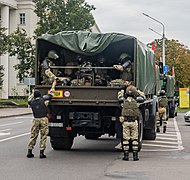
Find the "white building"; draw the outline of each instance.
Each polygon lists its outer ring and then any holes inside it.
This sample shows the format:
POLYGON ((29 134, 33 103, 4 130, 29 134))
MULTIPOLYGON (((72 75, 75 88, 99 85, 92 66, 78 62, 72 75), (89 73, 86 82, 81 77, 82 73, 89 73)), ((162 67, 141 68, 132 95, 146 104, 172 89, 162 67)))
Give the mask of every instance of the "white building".
MULTIPOLYGON (((31 1, 33 0, 0 0, 0 8, 1 22, 1 26, 7 28, 6 34, 7 32, 7 34, 11 33, 16 30, 17 27, 21 27, 21 28, 25 29, 28 36, 31 37, 33 36, 33 31, 35 30, 37 21, 37 17, 35 13, 34 14, 35 4, 31 1)), ((14 68, 14 65, 18 64, 18 60, 14 57, 10 57, 6 54, 0 57, 0 64, 3 65, 4 69, 3 86, 2 90, 0 92, 0 98, 3 99, 7 99, 11 96, 19 95, 20 96, 26 96, 25 91, 27 87, 24 83, 19 83, 18 79, 16 77, 17 73, 14 68)), ((95 32, 101 32, 96 24, 93 28, 94 33, 95 32)))
MULTIPOLYGON (((6 33, 8 34, 16 30, 17 27, 21 27, 21 28, 25 29, 28 36, 32 36, 36 25, 37 19, 37 17, 35 13, 34 14, 35 4, 31 1, 33 0, 0 0, 0 8, 1 22, 1 26, 6 28, 7 29, 6 33)), ((26 86, 22 83, 19 83, 18 79, 16 77, 17 73, 14 68, 13 66, 18 63, 17 59, 14 57, 10 57, 6 54, 0 57, 0 64, 3 65, 4 69, 4 75, 3 80, 4 78, 3 86, 2 90, 0 94, 0 98, 4 99, 8 99, 9 96, 13 96, 18 95, 22 96, 25 95, 25 90, 26 86)))

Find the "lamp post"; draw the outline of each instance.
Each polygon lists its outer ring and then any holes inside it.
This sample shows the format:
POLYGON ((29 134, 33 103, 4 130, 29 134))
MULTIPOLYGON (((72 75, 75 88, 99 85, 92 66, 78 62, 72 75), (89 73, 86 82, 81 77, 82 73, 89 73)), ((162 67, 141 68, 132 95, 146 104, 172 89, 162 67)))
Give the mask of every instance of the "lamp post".
POLYGON ((152 17, 147 14, 143 13, 142 12, 143 15, 157 22, 162 25, 163 30, 162 39, 162 58, 163 66, 165 66, 165 27, 163 23, 152 17))

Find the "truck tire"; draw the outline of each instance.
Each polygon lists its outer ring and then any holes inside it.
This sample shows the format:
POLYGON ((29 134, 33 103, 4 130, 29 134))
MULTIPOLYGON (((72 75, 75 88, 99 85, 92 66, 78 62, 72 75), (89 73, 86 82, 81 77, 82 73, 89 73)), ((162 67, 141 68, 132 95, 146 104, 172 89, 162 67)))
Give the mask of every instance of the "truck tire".
POLYGON ((51 145, 54 150, 70 150, 72 146, 74 137, 50 137, 50 139, 51 145))
POLYGON ((170 109, 169 110, 169 118, 174 118, 175 116, 175 110, 176 109, 172 108, 170 109))
POLYGON ((86 139, 93 140, 97 140, 101 135, 93 133, 89 133, 91 134, 86 134, 85 137, 86 139))
MULTIPOLYGON (((154 125, 153 125, 152 129, 144 129, 143 135, 143 139, 146 140, 155 140, 156 138, 156 116, 153 116, 153 118, 155 121, 154 125)), ((160 126, 162 126, 162 121, 161 119, 160 126)))
POLYGON ((150 129, 146 129, 145 131, 144 129, 143 139, 146 140, 155 140, 156 138, 156 134, 155 130, 150 129))

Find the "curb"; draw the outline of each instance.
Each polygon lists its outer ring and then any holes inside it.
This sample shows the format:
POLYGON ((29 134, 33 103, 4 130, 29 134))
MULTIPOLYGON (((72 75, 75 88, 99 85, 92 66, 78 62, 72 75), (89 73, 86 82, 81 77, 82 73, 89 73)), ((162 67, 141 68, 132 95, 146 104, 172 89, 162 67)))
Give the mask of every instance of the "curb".
POLYGON ((0 116, 0 120, 2 118, 15 117, 27 115, 31 114, 33 114, 29 112, 27 113, 19 114, 17 114, 13 115, 15 114, 9 115, 0 116))

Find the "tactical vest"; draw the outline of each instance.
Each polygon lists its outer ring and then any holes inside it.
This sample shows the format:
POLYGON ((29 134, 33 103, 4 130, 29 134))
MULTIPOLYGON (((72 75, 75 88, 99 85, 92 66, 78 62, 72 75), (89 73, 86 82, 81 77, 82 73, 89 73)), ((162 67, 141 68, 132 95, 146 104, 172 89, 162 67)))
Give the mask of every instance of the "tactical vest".
POLYGON ((44 102, 44 99, 42 98, 38 98, 36 99, 32 99, 32 101, 30 103, 31 109, 32 107, 33 114, 35 118, 39 118, 46 117, 48 112, 47 108, 44 102))
POLYGON ((121 114, 123 116, 137 116, 139 117, 141 115, 140 110, 139 110, 137 101, 133 98, 132 97, 128 97, 124 102, 121 114))
POLYGON ((161 99, 159 101, 159 107, 167 107, 168 103, 168 101, 167 97, 161 97, 161 99))

